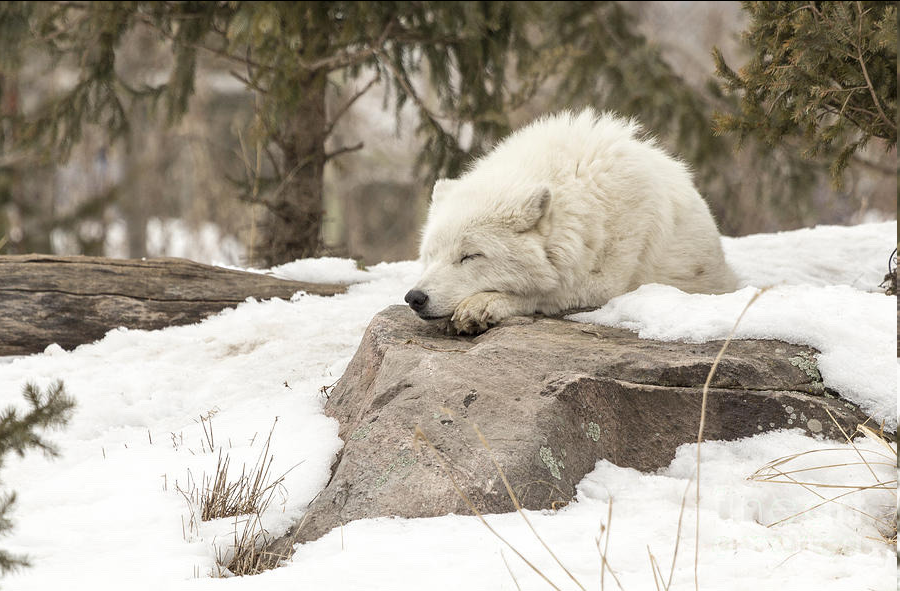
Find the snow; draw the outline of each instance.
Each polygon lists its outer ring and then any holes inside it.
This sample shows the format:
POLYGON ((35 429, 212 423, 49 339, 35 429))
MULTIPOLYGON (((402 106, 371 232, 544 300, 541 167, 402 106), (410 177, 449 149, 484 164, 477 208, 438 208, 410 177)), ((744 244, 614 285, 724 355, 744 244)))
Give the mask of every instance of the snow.
POLYGON ((701 342, 726 339, 742 309, 760 288, 770 287, 748 310, 735 332, 735 338, 774 339, 815 347, 821 351, 816 357, 824 384, 860 406, 868 414, 894 431, 897 426, 896 305, 895 298, 864 290, 875 290, 887 271, 886 262, 895 242, 896 222, 848 227, 824 226, 811 229, 725 240, 726 255, 744 288, 727 295, 688 294, 669 286, 650 284, 614 299, 598 310, 571 315, 568 319, 634 330, 642 338, 670 341, 701 342))
POLYGON ((370 271, 358 269, 354 260, 332 257, 321 257, 323 258, 301 259, 268 270, 274 275, 286 279, 317 283, 333 283, 342 284, 355 283, 369 280, 371 276, 370 271))
POLYGON ((742 286, 751 285, 757 286, 782 284, 823 286, 828 285, 847 285, 865 291, 876 291, 888 269, 888 258, 897 241, 896 233, 897 225, 896 221, 853 226, 824 226, 770 234, 760 234, 737 238, 722 238, 727 259, 742 281, 742 286))
MULTIPOLYGON (((893 581, 894 556, 886 544, 859 536, 871 526, 860 513, 835 505, 814 510, 772 530, 765 525, 812 506, 811 495, 800 487, 747 482, 748 466, 756 467, 790 449, 826 449, 830 446, 792 431, 762 435, 738 443, 704 443, 700 582, 703 589, 756 590, 769 587, 760 581, 777 581, 786 589, 883 589, 893 581)), ((264 589, 472 589, 516 589, 515 584, 503 565, 504 556, 523 590, 550 588, 475 518, 449 516, 414 520, 383 518, 353 522, 300 549, 290 567, 262 575, 264 589)), ((647 551, 648 544, 668 576, 682 500, 694 468, 695 445, 683 446, 670 467, 657 474, 643 474, 602 461, 579 485, 577 501, 557 513, 528 512, 529 518, 551 549, 587 589, 599 589, 599 557, 595 540, 600 534, 600 524, 607 522, 609 502, 613 499, 608 560, 626 589, 654 589, 647 551)), ((489 523, 562 589, 576 588, 537 541, 519 515, 488 515, 489 523)), ((674 588, 693 588, 693 503, 689 494, 677 563, 674 588)), ((893 509, 890 492, 852 502, 859 509, 876 512, 893 509)), ((816 458, 822 463, 849 459, 850 454, 845 449, 816 458)), ((218 582, 206 580, 195 588, 214 589, 218 582)), ((606 589, 617 588, 606 573, 606 589)), ((862 481, 866 474, 852 475, 862 481)))
MULTIPOLYGON (((27 591, 65 587, 74 590, 163 589, 516 589, 549 587, 471 515, 409 520, 386 518, 355 521, 299 548, 289 565, 252 577, 214 579, 216 554, 227 551, 235 523, 228 519, 191 524, 192 508, 179 491, 213 473, 221 449, 230 454, 232 475, 253 465, 272 426, 273 475, 286 474, 283 487, 263 517, 263 525, 275 535, 300 518, 306 506, 328 480, 330 464, 341 447, 336 423, 322 414, 322 387, 334 383, 348 363, 370 318, 387 305, 399 303, 421 269, 416 262, 380 264, 361 272, 351 260, 301 260, 268 272, 296 279, 350 284, 347 293, 328 298, 299 293, 289 300, 249 301, 198 324, 155 331, 113 330, 103 339, 68 352, 53 344, 41 355, 0 359, 0 407, 22 404, 21 387, 28 380, 44 386, 60 378, 79 404, 67 428, 48 434, 62 452, 55 460, 36 453, 6 459, 0 481, 19 496, 12 513, 15 529, 1 546, 7 551, 28 554, 34 566, 4 578, 4 588, 27 591), (212 424, 212 447, 203 431, 212 424)), ((769 336, 809 344, 822 351, 818 364, 826 384, 895 422, 897 371, 886 325, 894 336, 896 299, 869 292, 880 282, 896 238, 895 222, 845 228, 829 227, 725 240, 726 254, 748 288, 721 296, 693 296, 660 286, 646 286, 591 313, 590 320, 620 324, 652 338, 722 339, 756 287, 777 284, 758 300, 739 327, 748 336, 769 336)), ((831 502, 774 526, 767 526, 821 501, 803 487, 750 481, 746 477, 773 458, 816 448, 816 465, 844 463, 856 457, 847 445, 809 438, 798 431, 782 431, 735 442, 704 442, 703 447, 699 574, 703 589, 894 589, 896 557, 866 515, 831 502)), ((626 590, 654 588, 647 545, 668 577, 682 497, 693 476, 696 446, 685 445, 670 466, 651 475, 601 462, 579 485, 577 501, 556 512, 527 512, 548 545, 588 589, 601 587, 596 541, 612 501, 609 561, 626 590)), ((488 522, 562 589, 575 588, 516 514, 487 516, 488 522)), ((694 500, 688 493, 673 587, 693 586, 694 500)), ((892 492, 867 490, 841 499, 869 515, 891 514, 895 506, 892 492)), ((820 475, 825 482, 873 482, 869 471, 849 468, 820 475)), ((897 478, 892 466, 875 465, 880 479, 897 478)), ((618 588, 606 572, 606 589, 618 588)))

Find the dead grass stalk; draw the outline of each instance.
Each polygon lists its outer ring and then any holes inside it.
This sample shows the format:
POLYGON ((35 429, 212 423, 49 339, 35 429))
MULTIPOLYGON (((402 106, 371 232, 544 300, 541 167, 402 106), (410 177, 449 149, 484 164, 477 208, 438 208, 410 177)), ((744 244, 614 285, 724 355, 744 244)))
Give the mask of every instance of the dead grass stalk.
MULTIPOLYGON (((262 525, 261 517, 268 509, 279 492, 285 500, 284 478, 295 466, 276 478, 272 478, 271 473, 274 457, 271 451, 271 440, 277 422, 276 418, 253 466, 248 469, 247 465, 242 466, 240 475, 235 479, 229 476, 230 454, 220 448, 215 472, 211 478, 203 475, 199 486, 189 477, 188 491, 176 486, 188 503, 191 513, 191 527, 195 529, 197 517, 202 521, 234 517, 233 548, 217 552, 218 576, 252 575, 274 567, 281 559, 289 558, 264 550, 269 540, 268 533, 262 525)), ((202 420, 206 441, 213 446, 212 424, 207 431, 206 423, 212 421, 202 420)))
POLYGON ((830 418, 843 434, 851 448, 826 448, 795 453, 770 461, 750 476, 751 480, 770 483, 789 484, 802 487, 821 500, 807 508, 771 523, 767 527, 772 527, 828 504, 835 504, 862 515, 871 521, 879 532, 882 540, 893 545, 897 538, 897 522, 893 510, 880 516, 874 515, 841 501, 850 495, 883 491, 892 492, 896 501, 897 488, 896 467, 898 463, 897 444, 889 438, 882 428, 877 431, 865 424, 857 425, 856 430, 852 435, 847 433, 829 411, 830 418), (818 464, 797 466, 801 461, 824 452, 830 458, 837 453, 845 453, 854 456, 852 460, 843 462, 830 461, 818 464), (865 466, 872 480, 868 482, 848 480, 844 475, 854 467, 865 466), (875 448, 859 446, 856 441, 860 438, 875 444, 875 448), (827 495, 818 491, 836 489, 844 491, 834 495, 827 495), (879 476, 876 472, 876 467, 886 468, 888 476, 879 476))

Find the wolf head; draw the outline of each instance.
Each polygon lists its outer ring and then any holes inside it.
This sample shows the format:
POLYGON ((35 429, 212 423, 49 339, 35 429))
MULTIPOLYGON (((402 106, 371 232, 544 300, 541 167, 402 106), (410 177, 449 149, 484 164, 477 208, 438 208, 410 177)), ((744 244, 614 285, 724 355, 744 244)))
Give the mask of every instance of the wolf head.
POLYGON ((552 194, 545 186, 514 185, 491 187, 478 183, 476 178, 465 178, 458 180, 439 180, 434 187, 431 204, 420 247, 420 260, 425 268, 422 277, 406 295, 405 300, 422 319, 448 318, 465 298, 480 292, 499 292, 529 297, 552 288, 555 275, 546 255, 545 247, 552 207, 552 194))

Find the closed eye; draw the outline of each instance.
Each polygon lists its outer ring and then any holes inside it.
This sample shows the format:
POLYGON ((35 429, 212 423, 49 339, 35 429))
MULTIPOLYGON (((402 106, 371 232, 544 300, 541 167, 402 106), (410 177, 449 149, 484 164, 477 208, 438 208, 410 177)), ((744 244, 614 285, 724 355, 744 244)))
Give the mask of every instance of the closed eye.
POLYGON ((458 263, 464 263, 471 260, 476 258, 483 257, 484 255, 480 253, 472 253, 462 256, 458 263))

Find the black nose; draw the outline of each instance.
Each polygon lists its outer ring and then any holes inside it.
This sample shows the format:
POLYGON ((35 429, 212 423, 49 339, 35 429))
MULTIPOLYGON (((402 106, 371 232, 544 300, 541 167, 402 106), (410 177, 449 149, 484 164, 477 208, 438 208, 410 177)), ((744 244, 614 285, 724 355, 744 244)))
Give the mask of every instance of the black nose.
POLYGON ((428 295, 421 291, 413 289, 409 291, 405 296, 405 300, 414 311, 419 312, 423 310, 427 303, 428 299, 428 295))

